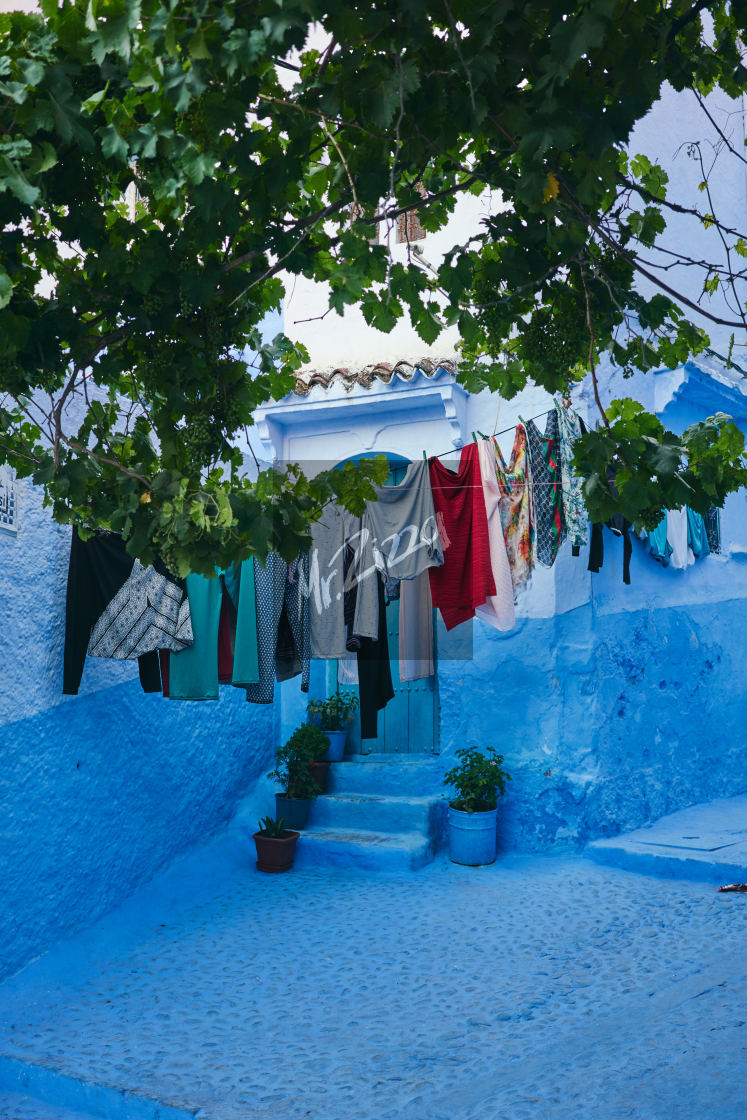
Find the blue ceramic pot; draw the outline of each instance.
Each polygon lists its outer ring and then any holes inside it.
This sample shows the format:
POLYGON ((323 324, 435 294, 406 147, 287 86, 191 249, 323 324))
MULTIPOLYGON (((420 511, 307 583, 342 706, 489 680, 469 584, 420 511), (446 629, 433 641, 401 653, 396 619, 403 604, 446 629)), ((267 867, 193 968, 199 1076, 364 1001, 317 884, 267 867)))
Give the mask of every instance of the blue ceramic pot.
POLYGON ((287 798, 277 793, 276 798, 276 818, 284 818, 286 830, 302 830, 306 828, 308 822, 311 800, 307 799, 287 798))
POLYGON ((327 734, 330 740, 330 746, 323 759, 333 762, 338 762, 343 760, 347 736, 347 730, 339 731, 326 731, 325 734, 327 734))
POLYGON ((449 831, 449 852, 452 862, 465 865, 476 866, 493 863, 496 857, 496 833, 497 809, 481 812, 468 813, 449 807, 448 827, 449 831))

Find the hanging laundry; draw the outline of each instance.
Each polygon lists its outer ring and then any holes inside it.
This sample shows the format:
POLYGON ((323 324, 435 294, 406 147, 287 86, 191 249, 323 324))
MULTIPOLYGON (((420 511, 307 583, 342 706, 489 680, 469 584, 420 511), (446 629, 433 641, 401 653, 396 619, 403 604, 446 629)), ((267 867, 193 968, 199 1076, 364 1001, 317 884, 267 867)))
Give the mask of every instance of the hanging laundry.
POLYGON ((483 438, 478 444, 478 455, 488 524, 490 559, 496 593, 486 599, 485 603, 476 607, 476 615, 498 630, 505 631, 512 629, 515 624, 515 612, 513 586, 501 518, 502 491, 498 480, 495 448, 492 441, 483 438))
MULTIPOLYGON (((632 554, 632 544, 630 533, 632 525, 618 513, 605 523, 610 531, 623 538, 623 581, 626 585, 630 585, 630 562, 632 554)), ((590 548, 587 570, 594 573, 598 573, 603 565, 604 561, 603 523, 595 523, 591 525, 590 548)))
POLYGON ((368 531, 376 563, 390 581, 412 579, 427 569, 442 565, 444 556, 437 526, 428 464, 424 459, 410 463, 402 481, 394 486, 374 486, 377 497, 376 501, 368 501, 362 523, 364 534, 368 531))
POLYGON ((720 516, 720 510, 716 507, 710 507, 704 518, 706 533, 710 550, 713 553, 720 553, 721 549, 720 516))
POLYGON ((223 574, 224 587, 230 597, 235 613, 235 634, 231 682, 236 688, 259 683, 257 620, 254 562, 251 558, 234 565, 223 574))
POLYGON ((528 458, 526 443, 526 433, 523 425, 517 425, 513 446, 508 466, 506 465, 497 442, 493 440, 496 456, 496 470, 498 482, 502 492, 501 508, 501 519, 513 586, 516 591, 522 588, 531 577, 534 533, 531 519, 528 458))
POLYGON ((531 498, 535 537, 535 554, 537 562, 545 566, 551 566, 554 562, 560 545, 566 534, 563 511, 560 464, 558 445, 558 412, 552 409, 547 416, 545 435, 541 435, 533 419, 525 424, 531 475, 531 498))
POLYGON ((671 548, 671 566, 676 569, 683 570, 694 563, 694 555, 688 544, 688 532, 687 509, 684 507, 679 510, 667 510, 667 540, 671 548))
POLYGON ((400 585, 399 642, 399 677, 401 682, 420 680, 433 675, 435 671, 434 648, 433 606, 428 572, 426 570, 414 579, 402 581, 400 585))
POLYGON ((325 507, 321 518, 311 526, 311 545, 308 556, 308 580, 302 590, 309 604, 310 618, 310 648, 312 657, 325 659, 345 657, 348 651, 347 644, 348 639, 344 611, 345 594, 355 587, 354 619, 350 635, 375 639, 378 634, 378 594, 376 569, 368 531, 364 534, 360 518, 356 517, 340 506, 330 503, 325 507), (349 545, 353 552, 353 562, 345 579, 345 547, 349 545))
POLYGON ((223 588, 219 575, 213 578, 190 573, 186 578, 186 586, 190 607, 194 637, 194 642, 190 648, 181 653, 175 653, 169 657, 168 684, 168 694, 170 698, 184 700, 217 700, 219 692, 218 669, 218 638, 223 588))
POLYGON ((587 544, 589 539, 588 518, 583 498, 581 476, 572 468, 573 446, 582 433, 581 419, 572 408, 564 406, 556 399, 555 406, 557 412, 563 516, 574 556, 580 555, 580 547, 587 544))
POLYGON ((126 552, 125 542, 118 534, 101 532, 83 541, 74 527, 72 535, 67 585, 63 680, 63 694, 74 695, 78 693, 87 651, 90 656, 139 661, 140 679, 145 692, 161 691, 158 649, 183 650, 193 642, 189 604, 183 581, 172 576, 160 565, 145 567, 126 552))
POLYGON ((357 655, 351 654, 345 658, 341 658, 337 660, 338 672, 338 683, 342 685, 359 685, 357 655))
POLYGON ((223 577, 221 577, 222 591, 218 633, 217 656, 218 680, 220 684, 232 684, 236 634, 236 613, 234 605, 226 589, 223 577))
POLYGON ((429 460, 430 476, 437 519, 444 525, 449 545, 444 544, 444 566, 429 568, 431 590, 434 606, 439 608, 447 630, 473 617, 477 606, 483 604, 489 596, 497 594, 492 572, 486 507, 484 499, 477 444, 473 443, 462 448, 458 470, 455 474, 436 458, 429 460))
MULTIPOLYGON (((310 634, 309 601, 304 589, 308 587, 309 556, 305 553, 290 565, 277 554, 270 552, 263 566, 258 560, 253 561, 256 596, 258 642, 258 683, 246 687, 247 701, 268 705, 273 700, 275 676, 278 669, 278 634, 284 606, 293 642, 295 654, 291 662, 301 668, 301 690, 307 692, 309 688, 310 664, 310 634)), ((288 671, 290 659, 283 645, 280 667, 281 675, 288 671)))
POLYGON ((668 566, 672 551, 672 547, 667 540, 667 518, 666 513, 656 528, 647 535, 650 553, 654 559, 664 566, 668 566))
POLYGON ((253 560, 247 560, 211 578, 191 573, 186 581, 193 623, 194 645, 182 653, 174 654, 168 661, 168 688, 163 693, 173 699, 192 700, 218 700, 220 684, 232 684, 242 687, 259 682, 257 643, 257 632, 253 560))
POLYGON ((357 655, 359 684, 361 739, 378 738, 378 714, 394 696, 388 644, 384 582, 382 575, 377 572, 376 583, 378 611, 377 639, 362 638, 357 655))
POLYGON ((688 546, 696 558, 708 555, 711 552, 703 516, 685 506, 687 519, 687 534, 688 546))

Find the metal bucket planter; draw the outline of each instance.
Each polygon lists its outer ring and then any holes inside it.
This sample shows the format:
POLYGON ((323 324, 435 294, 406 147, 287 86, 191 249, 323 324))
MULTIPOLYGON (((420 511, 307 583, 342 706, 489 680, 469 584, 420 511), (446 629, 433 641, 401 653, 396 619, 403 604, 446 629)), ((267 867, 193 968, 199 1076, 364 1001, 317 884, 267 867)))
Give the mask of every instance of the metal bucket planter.
POLYGON ((481 812, 469 813, 449 807, 449 852, 452 862, 465 865, 476 866, 493 863, 496 857, 496 831, 497 809, 481 812))
POLYGON ((282 837, 269 837, 258 832, 253 835, 257 852, 257 868, 263 872, 280 873, 289 870, 293 865, 297 840, 299 835, 297 831, 287 829, 282 837))
POLYGON ((347 730, 340 730, 336 731, 325 731, 330 740, 330 746, 323 759, 333 762, 338 762, 343 760, 347 736, 347 730))
POLYGON ((286 827, 290 830, 302 830, 307 826, 311 802, 309 799, 290 798, 276 794, 276 818, 284 820, 286 827))

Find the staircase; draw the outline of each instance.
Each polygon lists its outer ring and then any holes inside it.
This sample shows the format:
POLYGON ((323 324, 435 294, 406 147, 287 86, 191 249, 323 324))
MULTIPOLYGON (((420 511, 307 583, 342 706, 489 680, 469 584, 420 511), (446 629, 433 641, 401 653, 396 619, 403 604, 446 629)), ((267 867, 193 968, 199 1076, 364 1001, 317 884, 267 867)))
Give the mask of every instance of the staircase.
POLYGON ((357 760, 331 764, 326 793, 312 803, 308 827, 302 833, 296 849, 296 866, 334 866, 373 870, 413 870, 430 862, 441 845, 445 826, 446 804, 443 788, 443 768, 439 758, 432 755, 389 755, 358 756, 357 760))

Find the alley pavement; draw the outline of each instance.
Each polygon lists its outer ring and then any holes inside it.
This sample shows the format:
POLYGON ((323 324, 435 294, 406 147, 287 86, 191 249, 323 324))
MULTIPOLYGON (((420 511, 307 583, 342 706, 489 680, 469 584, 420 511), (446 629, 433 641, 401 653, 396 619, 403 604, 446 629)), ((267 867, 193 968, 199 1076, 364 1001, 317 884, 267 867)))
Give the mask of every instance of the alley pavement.
POLYGON ((306 868, 275 877, 257 872, 250 843, 237 829, 184 859, 87 931, 67 941, 0 986, 0 1120, 481 1120, 743 1120, 747 1114, 747 894, 719 894, 716 882, 673 880, 600 865, 582 857, 503 856, 487 868, 458 867, 442 857, 418 872, 383 874, 306 868))

